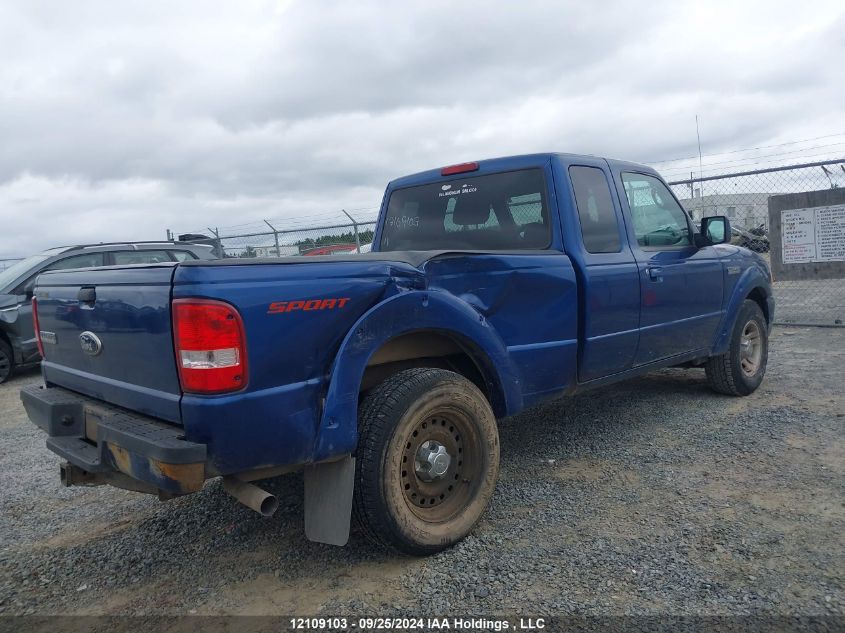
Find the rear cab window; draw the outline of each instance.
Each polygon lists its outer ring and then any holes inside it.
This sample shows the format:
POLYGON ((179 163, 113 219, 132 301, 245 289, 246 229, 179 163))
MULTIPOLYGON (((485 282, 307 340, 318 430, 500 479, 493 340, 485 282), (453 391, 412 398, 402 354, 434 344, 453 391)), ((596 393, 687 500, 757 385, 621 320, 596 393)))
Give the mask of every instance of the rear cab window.
POLYGON ((452 180, 398 189, 392 192, 387 207, 380 245, 380 251, 413 250, 504 250, 546 249, 552 241, 545 179, 541 168, 528 169, 480 176, 459 177, 452 180))

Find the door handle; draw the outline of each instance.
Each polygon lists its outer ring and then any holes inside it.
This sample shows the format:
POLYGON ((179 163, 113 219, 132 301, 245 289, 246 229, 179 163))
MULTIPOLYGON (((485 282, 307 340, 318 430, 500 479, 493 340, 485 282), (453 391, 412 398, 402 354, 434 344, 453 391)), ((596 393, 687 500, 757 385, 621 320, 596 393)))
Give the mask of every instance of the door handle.
POLYGON ((648 267, 647 270, 649 278, 653 281, 660 282, 663 280, 662 275, 662 268, 658 267, 648 267))

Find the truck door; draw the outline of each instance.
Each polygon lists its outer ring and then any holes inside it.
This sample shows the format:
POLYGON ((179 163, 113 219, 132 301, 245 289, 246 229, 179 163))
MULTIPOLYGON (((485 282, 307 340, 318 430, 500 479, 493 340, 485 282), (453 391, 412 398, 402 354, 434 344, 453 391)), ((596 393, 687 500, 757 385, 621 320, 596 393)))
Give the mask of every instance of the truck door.
POLYGON ((576 263, 579 286, 579 343, 578 380, 583 382, 615 374, 631 367, 636 353, 639 333, 640 287, 638 267, 627 238, 619 200, 612 185, 612 176, 605 161, 578 158, 575 163, 564 163, 557 174, 558 182, 568 182, 570 190, 558 193, 567 252, 576 263))
POLYGON ((722 315, 723 289, 722 265, 713 246, 698 248, 693 244, 693 227, 686 213, 665 184, 658 178, 650 174, 624 171, 620 173, 621 197, 627 206, 630 220, 629 237, 638 266, 641 291, 641 312, 639 345, 634 365, 640 365, 710 346, 722 315))

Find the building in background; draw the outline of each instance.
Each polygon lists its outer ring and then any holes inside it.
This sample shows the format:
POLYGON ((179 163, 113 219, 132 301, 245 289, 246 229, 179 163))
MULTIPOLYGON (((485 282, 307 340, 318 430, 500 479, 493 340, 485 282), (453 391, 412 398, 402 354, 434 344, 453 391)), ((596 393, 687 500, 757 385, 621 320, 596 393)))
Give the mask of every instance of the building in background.
POLYGON ((768 199, 771 193, 737 193, 735 194, 717 194, 691 198, 679 199, 682 205, 696 222, 700 221, 702 217, 721 215, 728 217, 732 223, 744 227, 753 228, 761 225, 768 226, 768 199))
POLYGON ((300 248, 296 245, 281 245, 277 248, 274 244, 273 246, 258 246, 254 247, 255 257, 278 257, 295 256, 300 254, 300 248))

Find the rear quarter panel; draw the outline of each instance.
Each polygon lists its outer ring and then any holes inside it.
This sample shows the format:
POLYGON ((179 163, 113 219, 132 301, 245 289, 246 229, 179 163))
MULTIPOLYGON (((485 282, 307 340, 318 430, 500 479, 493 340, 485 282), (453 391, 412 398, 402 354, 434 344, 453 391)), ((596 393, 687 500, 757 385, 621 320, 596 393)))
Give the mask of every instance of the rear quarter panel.
POLYGON ((352 451, 357 443, 357 405, 358 389, 369 358, 385 342, 401 334, 422 330, 440 332, 459 342, 474 360, 492 388, 494 413, 500 417, 513 414, 529 405, 562 393, 574 386, 577 348, 577 300, 575 276, 568 257, 554 250, 534 254, 498 253, 448 256, 430 261, 424 265, 425 287, 404 292, 376 305, 359 319, 346 335, 335 360, 317 450, 317 459, 352 451))
POLYGON ((223 474, 258 467, 282 464, 305 463, 312 459, 321 406, 332 361, 343 338, 360 315, 391 291, 397 265, 388 262, 334 263, 308 263, 298 264, 280 264, 180 266, 174 278, 173 298, 200 297, 225 301, 235 306, 243 319, 247 339, 248 379, 244 390, 229 395, 211 396, 184 395, 181 404, 182 419, 188 439, 207 444, 217 472, 223 474), (311 301, 324 299, 346 299, 342 307, 270 312, 270 305, 278 302, 311 301))

